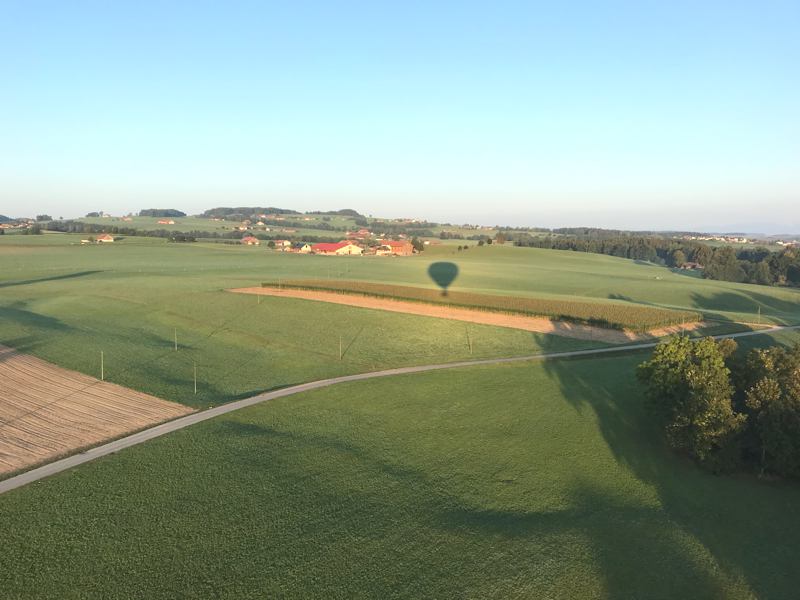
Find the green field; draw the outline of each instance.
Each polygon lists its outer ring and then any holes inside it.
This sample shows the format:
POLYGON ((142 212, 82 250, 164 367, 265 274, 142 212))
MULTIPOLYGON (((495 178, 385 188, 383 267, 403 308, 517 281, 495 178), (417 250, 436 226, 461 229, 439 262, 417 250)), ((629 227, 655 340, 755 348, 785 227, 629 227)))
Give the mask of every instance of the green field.
MULTIPOLYGON (((0 589, 2 598, 352 597, 469 598, 548 597, 792 597, 800 583, 796 565, 800 526, 798 485, 711 475, 664 449, 645 410, 633 370, 646 354, 468 368, 348 384, 278 400, 197 425, 0 496, 0 589)), ((410 258, 300 256, 222 244, 176 244, 132 236, 110 245, 81 246, 77 235, 0 237, 0 343, 96 376, 102 349, 108 380, 201 408, 270 389, 329 376, 398 366, 584 348, 600 344, 521 331, 298 300, 232 294, 223 290, 293 277, 435 287, 426 274, 430 262, 450 260, 461 270, 451 290, 550 299, 575 299, 705 311, 727 328, 732 320, 755 321, 759 305, 764 321, 798 323, 800 292, 791 290, 705 281, 649 265, 604 256, 497 246, 459 250, 447 243, 410 258), (193 364, 198 366, 200 394, 192 394, 193 364)), ((769 343, 769 335, 743 340, 747 346, 769 343)), ((800 338, 787 333, 773 336, 783 344, 800 338)))
POLYGON ((500 246, 474 247, 459 253, 453 245, 432 246, 421 255, 407 258, 337 258, 274 253, 263 247, 246 247, 215 244, 172 244, 160 239, 128 237, 111 245, 79 246, 80 234, 0 237, 0 342, 64 366, 97 376, 100 352, 104 351, 106 372, 110 381, 195 406, 205 406, 290 384, 340 374, 388 367, 591 347, 592 343, 513 330, 296 300, 235 295, 222 290, 283 278, 349 279, 435 288, 426 271, 432 261, 451 260, 461 271, 450 290, 551 299, 571 299, 700 310, 722 320, 755 320, 758 305, 762 307, 762 319, 782 323, 800 323, 800 291, 711 281, 689 277, 658 267, 605 256, 500 246), (192 378, 194 362, 198 365, 199 394, 193 395, 192 378), (176 328, 180 351, 171 350, 176 328), (339 361, 340 341, 345 355, 339 361))
POLYGON ((587 598, 706 598, 793 598, 800 580, 796 566, 800 524, 800 487, 741 477, 715 477, 666 451, 647 417, 632 371, 643 355, 625 357, 474 368, 347 384, 261 405, 178 432, 0 497, 0 585, 5 597, 104 598, 121 595, 148 598, 361 598, 587 598))

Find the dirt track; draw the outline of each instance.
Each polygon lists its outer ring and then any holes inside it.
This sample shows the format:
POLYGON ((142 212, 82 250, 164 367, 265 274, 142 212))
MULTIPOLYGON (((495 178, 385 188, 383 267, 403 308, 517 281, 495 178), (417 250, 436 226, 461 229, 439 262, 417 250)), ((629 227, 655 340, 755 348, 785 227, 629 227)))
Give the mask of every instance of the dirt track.
POLYGON ((631 332, 577 324, 540 317, 532 317, 498 312, 486 311, 409 301, 386 299, 355 294, 346 294, 335 292, 307 290, 251 287, 232 289, 228 291, 239 293, 320 301, 351 306, 463 321, 575 338, 613 343, 623 343, 646 340, 684 330, 690 330, 700 327, 703 323, 692 323, 683 327, 675 327, 653 330, 645 334, 639 334, 631 332))
POLYGON ((193 412, 190 408, 58 367, 39 359, 0 345, 0 475, 52 459, 60 455, 183 415, 193 412))

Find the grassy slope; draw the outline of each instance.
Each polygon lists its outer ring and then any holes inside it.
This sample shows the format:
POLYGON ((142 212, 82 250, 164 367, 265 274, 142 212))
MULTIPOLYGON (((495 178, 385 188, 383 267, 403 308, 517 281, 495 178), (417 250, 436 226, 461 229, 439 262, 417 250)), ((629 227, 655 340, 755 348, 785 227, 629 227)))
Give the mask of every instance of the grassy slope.
POLYGON ((60 365, 99 376, 99 352, 104 351, 106 376, 110 381, 195 406, 205 406, 281 386, 341 374, 395 366, 589 347, 598 344, 565 338, 429 318, 284 299, 264 299, 227 293, 222 289, 257 284, 266 277, 273 277, 289 269, 319 276, 332 264, 351 266, 338 260, 271 253, 265 249, 234 246, 169 244, 161 240, 129 238, 112 246, 69 245, 81 236, 19 236, 16 244, 0 238, 0 342, 32 353, 60 365), (193 362, 198 365, 199 395, 193 395, 193 362), (178 329, 180 351, 172 351, 174 328, 178 329), (343 361, 338 360, 340 335, 344 352, 343 361), (467 335, 471 337, 474 354, 470 353, 467 335))
POLYGON ((348 372, 373 370, 381 367, 570 349, 591 344, 552 336, 412 316, 276 298, 262 299, 225 293, 224 288, 254 285, 271 278, 342 278, 431 286, 426 267, 434 260, 457 261, 461 273, 452 289, 493 293, 588 298, 603 302, 612 296, 691 309, 711 309, 723 318, 756 318, 736 311, 753 308, 758 300, 765 316, 779 322, 797 322, 800 315, 799 291, 705 281, 673 273, 661 268, 603 256, 508 247, 475 248, 459 253, 449 245, 433 247, 420 256, 406 259, 316 257, 276 253, 260 248, 206 244, 179 245, 143 238, 128 238, 113 245, 81 247, 75 243, 81 235, 0 237, 0 342, 89 374, 99 373, 99 351, 104 350, 109 380, 173 400, 201 407, 283 385, 348 372), (201 394, 192 395, 193 362, 197 362, 201 394), (170 352, 174 327, 178 329, 181 352, 170 352), (340 335, 345 351, 344 361, 338 361, 340 335), (467 332, 473 340, 474 354, 468 353, 467 332))
POLYGON ((521 597, 793 597, 800 582, 796 564, 800 525, 798 487, 707 474, 663 450, 646 416, 632 371, 643 355, 459 370, 351 384, 261 405, 191 428, 0 497, 0 587, 7 597, 111 597, 121 592, 137 597, 319 597, 498 598, 521 597))

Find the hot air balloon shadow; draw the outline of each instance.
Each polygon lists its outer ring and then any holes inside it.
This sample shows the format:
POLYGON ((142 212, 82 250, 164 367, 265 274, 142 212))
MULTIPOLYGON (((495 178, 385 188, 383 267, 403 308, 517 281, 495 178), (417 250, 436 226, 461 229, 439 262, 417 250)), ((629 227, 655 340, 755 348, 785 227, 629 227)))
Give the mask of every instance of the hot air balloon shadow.
POLYGON ((459 270, 456 264, 449 262, 437 262, 431 264, 428 269, 428 273, 431 278, 438 286, 442 288, 442 296, 447 296, 447 289, 457 277, 459 270))

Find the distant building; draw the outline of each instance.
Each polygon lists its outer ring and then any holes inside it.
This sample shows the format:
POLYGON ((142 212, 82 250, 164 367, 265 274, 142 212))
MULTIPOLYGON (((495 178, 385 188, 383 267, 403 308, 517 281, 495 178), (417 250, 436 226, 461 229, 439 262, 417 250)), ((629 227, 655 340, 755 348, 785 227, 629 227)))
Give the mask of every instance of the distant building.
POLYGON ((311 246, 311 252, 323 255, 360 255, 363 253, 363 249, 359 246, 349 241, 344 241, 337 243, 319 243, 311 246))
POLYGON ((247 245, 260 245, 260 240, 257 238, 253 236, 243 236, 245 237, 241 238, 241 243, 247 245))
POLYGON ((287 240, 274 240, 273 242, 276 250, 286 250, 290 249, 292 245, 291 241, 287 240))
POLYGON ((171 219, 160 219, 162 220, 158 220, 157 224, 174 225, 175 223, 175 221, 171 219))
POLYGON ((383 241, 376 251, 376 255, 409 256, 413 254, 413 245, 408 241, 383 241))
POLYGON ((96 241, 99 243, 113 243, 115 240, 114 236, 110 234, 101 234, 96 237, 96 241))

